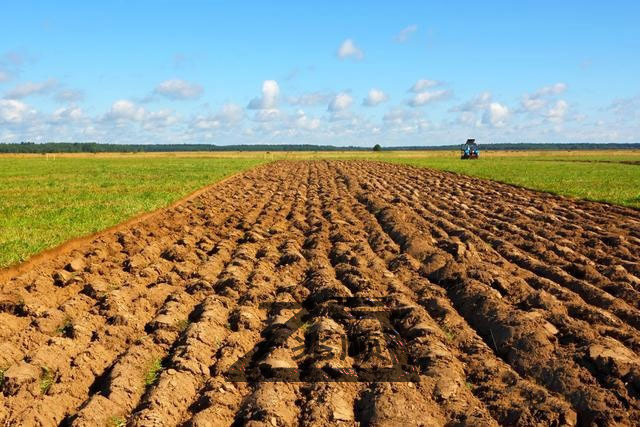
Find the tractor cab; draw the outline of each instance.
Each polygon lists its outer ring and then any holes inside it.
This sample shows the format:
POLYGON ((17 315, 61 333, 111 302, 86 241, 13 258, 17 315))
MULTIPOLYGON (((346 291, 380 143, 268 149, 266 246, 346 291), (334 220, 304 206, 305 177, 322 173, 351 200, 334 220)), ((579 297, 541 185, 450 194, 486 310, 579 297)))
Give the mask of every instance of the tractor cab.
POLYGON ((461 159, 477 159, 479 156, 479 150, 478 146, 475 141, 475 139, 467 139, 466 143, 461 146, 461 159))

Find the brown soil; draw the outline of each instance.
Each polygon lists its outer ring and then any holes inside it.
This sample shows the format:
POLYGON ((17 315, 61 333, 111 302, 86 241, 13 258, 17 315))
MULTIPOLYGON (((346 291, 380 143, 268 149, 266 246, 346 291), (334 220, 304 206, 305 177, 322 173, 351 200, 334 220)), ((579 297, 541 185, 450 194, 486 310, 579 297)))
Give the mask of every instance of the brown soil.
POLYGON ((60 253, 0 283, 0 420, 3 425, 190 425, 196 426, 249 425, 640 425, 640 212, 592 202, 579 202, 487 181, 436 171, 372 162, 320 162, 275 163, 234 177, 174 207, 60 253), (388 322, 377 322, 363 314, 369 300, 383 301, 388 322), (402 353, 408 380, 382 375, 402 353), (362 302, 336 315, 334 303, 345 298, 362 302), (274 381, 273 372, 295 371, 295 381, 274 381), (341 375, 360 375, 364 372, 378 374, 360 381, 343 381, 341 375), (310 309, 310 301, 321 313, 295 309, 297 302, 310 309), (247 381, 233 380, 239 366, 247 381), (346 354, 339 355, 342 341, 350 343, 346 354), (313 343, 321 343, 322 353, 309 350, 313 343))

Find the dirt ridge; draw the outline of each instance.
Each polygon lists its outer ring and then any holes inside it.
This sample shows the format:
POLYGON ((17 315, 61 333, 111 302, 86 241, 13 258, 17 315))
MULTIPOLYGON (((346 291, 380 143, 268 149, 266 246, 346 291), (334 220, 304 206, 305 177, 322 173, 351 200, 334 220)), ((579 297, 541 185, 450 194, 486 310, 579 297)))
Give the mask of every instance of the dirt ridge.
POLYGON ((288 426, 293 425, 639 425, 640 417, 640 219, 633 210, 551 196, 503 184, 436 171, 375 162, 316 161, 312 162, 278 162, 231 177, 152 215, 148 215, 43 258, 36 268, 27 268, 0 279, 0 425, 238 425, 288 426), (382 301, 382 321, 366 315, 373 301, 382 301), (274 381, 275 374, 291 367, 295 381, 274 381), (397 365, 403 377, 382 377, 397 365))

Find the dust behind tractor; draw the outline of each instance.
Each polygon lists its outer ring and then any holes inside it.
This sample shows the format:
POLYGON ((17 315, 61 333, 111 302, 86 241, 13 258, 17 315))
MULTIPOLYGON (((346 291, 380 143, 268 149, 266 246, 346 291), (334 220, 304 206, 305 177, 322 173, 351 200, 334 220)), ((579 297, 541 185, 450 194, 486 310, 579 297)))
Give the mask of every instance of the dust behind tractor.
POLYGON ((475 139, 467 139, 466 143, 461 146, 461 159, 477 159, 479 156, 479 151, 478 144, 476 144, 475 139))

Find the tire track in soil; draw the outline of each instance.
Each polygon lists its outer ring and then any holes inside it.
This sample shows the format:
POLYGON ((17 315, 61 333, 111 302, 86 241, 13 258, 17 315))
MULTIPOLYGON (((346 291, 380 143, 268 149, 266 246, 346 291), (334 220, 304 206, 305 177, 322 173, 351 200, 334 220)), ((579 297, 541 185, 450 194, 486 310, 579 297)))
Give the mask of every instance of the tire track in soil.
POLYGON ((632 425, 640 423, 640 335, 639 328, 640 213, 631 209, 552 196, 489 181, 442 172, 381 163, 379 162, 283 162, 246 172, 178 206, 110 235, 106 235, 0 284, 0 366, 0 424, 93 425, 121 419, 129 425, 399 425, 575 425, 632 425), (406 353, 405 367, 418 370, 413 381, 327 381, 347 373, 363 373, 393 365, 392 358, 406 353), (277 301, 302 302, 311 299, 320 312, 301 318, 302 327, 291 333, 287 321, 297 310, 273 307, 264 311, 259 304, 277 301), (229 382, 223 374, 256 345, 266 352, 247 361, 248 382, 229 382), (367 297, 383 300, 390 323, 365 318, 367 297), (298 367, 300 382, 265 381, 280 366, 298 367), (360 304, 337 313, 335 306, 347 296, 360 304), (292 335, 274 348, 268 339, 282 333, 292 335), (153 361, 159 361, 161 370, 143 383, 153 361), (347 355, 341 354, 343 342, 349 342, 347 355))

